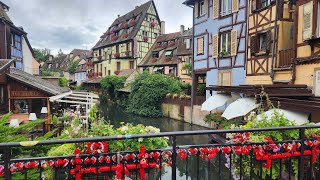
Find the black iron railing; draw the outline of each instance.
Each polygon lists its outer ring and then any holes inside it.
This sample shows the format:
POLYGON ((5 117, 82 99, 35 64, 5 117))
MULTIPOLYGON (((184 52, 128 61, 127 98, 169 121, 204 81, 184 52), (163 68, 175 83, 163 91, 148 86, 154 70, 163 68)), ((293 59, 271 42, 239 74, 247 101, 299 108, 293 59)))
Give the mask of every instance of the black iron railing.
POLYGON ((43 173, 46 168, 51 168, 54 172, 54 179, 82 179, 86 177, 95 177, 114 178, 121 179, 127 176, 133 179, 143 179, 147 177, 150 179, 168 179, 168 175, 165 171, 171 168, 170 178, 174 180, 177 179, 187 179, 190 177, 196 179, 271 179, 275 178, 282 179, 294 179, 294 172, 298 179, 320 179, 320 148, 320 136, 314 135, 306 137, 306 129, 318 129, 320 126, 297 126, 295 127, 263 128, 257 129, 208 130, 200 131, 192 131, 170 132, 156 134, 134 135, 103 137, 57 140, 53 140, 34 142, 20 142, 0 143, 0 150, 3 151, 1 164, 3 169, 0 169, 0 175, 7 179, 12 179, 13 176, 20 173, 25 179, 29 179, 28 171, 35 170, 40 180, 43 179, 43 173), (16 148, 26 148, 42 146, 46 146, 67 143, 90 143, 87 146, 89 152, 82 154, 76 150, 74 156, 52 157, 42 157, 22 158, 16 159, 12 158, 12 150, 16 148), (108 146, 107 142, 114 141, 121 141, 131 139, 148 138, 154 138, 156 137, 169 137, 171 141, 171 146, 167 148, 159 150, 145 150, 142 145, 139 151, 127 152, 108 152, 108 146), (177 139, 182 136, 193 136, 219 134, 229 134, 232 133, 234 138, 241 139, 241 143, 209 144, 198 144, 180 145, 177 139), (274 142, 269 138, 265 138, 268 141, 252 143, 246 140, 252 132, 263 132, 266 131, 278 132, 291 131, 299 131, 299 139, 287 139, 281 142, 274 142), (293 163, 296 163, 295 168, 291 168, 293 163), (167 165, 166 170, 164 166, 165 162, 167 165))

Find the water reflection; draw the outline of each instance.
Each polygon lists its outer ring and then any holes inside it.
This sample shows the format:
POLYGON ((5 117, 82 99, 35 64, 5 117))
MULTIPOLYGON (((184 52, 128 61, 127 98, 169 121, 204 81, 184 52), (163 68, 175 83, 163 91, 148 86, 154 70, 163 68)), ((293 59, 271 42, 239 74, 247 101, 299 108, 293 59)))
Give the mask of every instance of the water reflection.
MULTIPOLYGON (((159 128, 161 132, 182 131, 208 130, 206 128, 202 127, 167 118, 147 118, 134 115, 126 112, 122 108, 105 104, 101 104, 100 107, 101 115, 112 124, 116 127, 119 127, 121 122, 136 124, 141 124, 153 126, 159 128)), ((223 155, 220 156, 221 163, 219 165, 219 156, 211 160, 209 164, 206 159, 202 160, 201 158, 194 155, 190 156, 190 154, 187 159, 183 160, 177 159, 177 179, 192 179, 200 179, 204 180, 211 179, 229 179, 229 174, 227 170, 224 165, 225 161, 223 155), (219 166, 220 168, 220 172, 221 178, 219 178, 219 166)), ((211 140, 206 134, 201 136, 185 136, 177 137, 177 145, 203 144, 207 144, 211 142, 211 140)), ((163 171, 161 178, 166 180, 171 178, 171 167, 166 167, 163 171)), ((159 179, 159 172, 150 172, 148 179, 159 179)))

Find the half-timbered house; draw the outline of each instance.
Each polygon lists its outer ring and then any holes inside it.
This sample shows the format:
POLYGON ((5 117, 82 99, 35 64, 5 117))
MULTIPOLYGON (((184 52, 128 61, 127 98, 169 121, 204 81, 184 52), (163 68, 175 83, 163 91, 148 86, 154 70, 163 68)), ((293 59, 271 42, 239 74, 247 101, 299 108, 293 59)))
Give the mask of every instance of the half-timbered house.
MULTIPOLYGON (((194 84, 194 89, 196 89, 200 77, 206 76, 206 84, 207 87, 213 85, 230 86, 234 86, 245 83, 245 74, 246 50, 247 44, 246 40, 247 28, 247 1, 243 0, 187 0, 184 4, 194 7, 194 56, 193 64, 194 84)), ((210 96, 209 91, 207 93, 207 97, 210 96)))
POLYGON ((136 68, 153 44, 158 36, 160 35, 161 23, 154 2, 151 0, 146 3, 136 7, 135 9, 124 15, 117 18, 103 35, 93 48, 94 72, 96 76, 102 76, 115 75, 119 73, 119 71, 126 69, 136 69, 136 68))
POLYGON ((250 0, 248 24, 248 41, 250 42, 248 48, 248 56, 246 68, 246 84, 265 84, 282 83, 287 84, 292 82, 292 70, 293 46, 293 16, 290 10, 293 6, 286 0, 250 0))

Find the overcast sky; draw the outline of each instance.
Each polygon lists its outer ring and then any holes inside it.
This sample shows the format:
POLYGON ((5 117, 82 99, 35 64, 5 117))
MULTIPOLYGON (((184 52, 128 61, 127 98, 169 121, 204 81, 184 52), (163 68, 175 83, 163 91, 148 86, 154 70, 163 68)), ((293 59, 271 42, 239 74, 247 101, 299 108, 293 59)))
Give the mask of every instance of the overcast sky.
MULTIPOLYGON (((55 55, 60 48, 67 54, 74 48, 91 49, 98 40, 101 35, 105 32, 118 15, 123 15, 134 9, 136 5, 140 5, 148 1, 146 0, 1 0, 10 7, 9 16, 16 26, 22 26, 27 33, 32 46, 36 48, 50 48, 55 55)), ((192 9, 182 4, 186 0, 154 0, 161 20, 166 22, 166 32, 177 32, 182 24, 188 27, 192 27, 192 9)))

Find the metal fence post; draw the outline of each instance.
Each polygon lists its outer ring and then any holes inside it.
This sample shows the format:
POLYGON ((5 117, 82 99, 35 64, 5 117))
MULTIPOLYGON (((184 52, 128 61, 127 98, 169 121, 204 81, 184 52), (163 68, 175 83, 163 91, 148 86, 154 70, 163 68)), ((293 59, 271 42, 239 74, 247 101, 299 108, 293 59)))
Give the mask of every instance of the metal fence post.
POLYGON ((305 142, 305 128, 300 128, 299 131, 299 136, 301 145, 300 150, 299 166, 298 177, 299 180, 303 180, 304 178, 304 158, 305 142))
POLYGON ((4 166, 5 178, 6 180, 10 180, 11 179, 10 164, 11 155, 11 151, 10 147, 5 147, 4 150, 4 166))
POLYGON ((176 180, 176 159, 177 155, 176 150, 176 136, 172 136, 172 180, 176 180))

